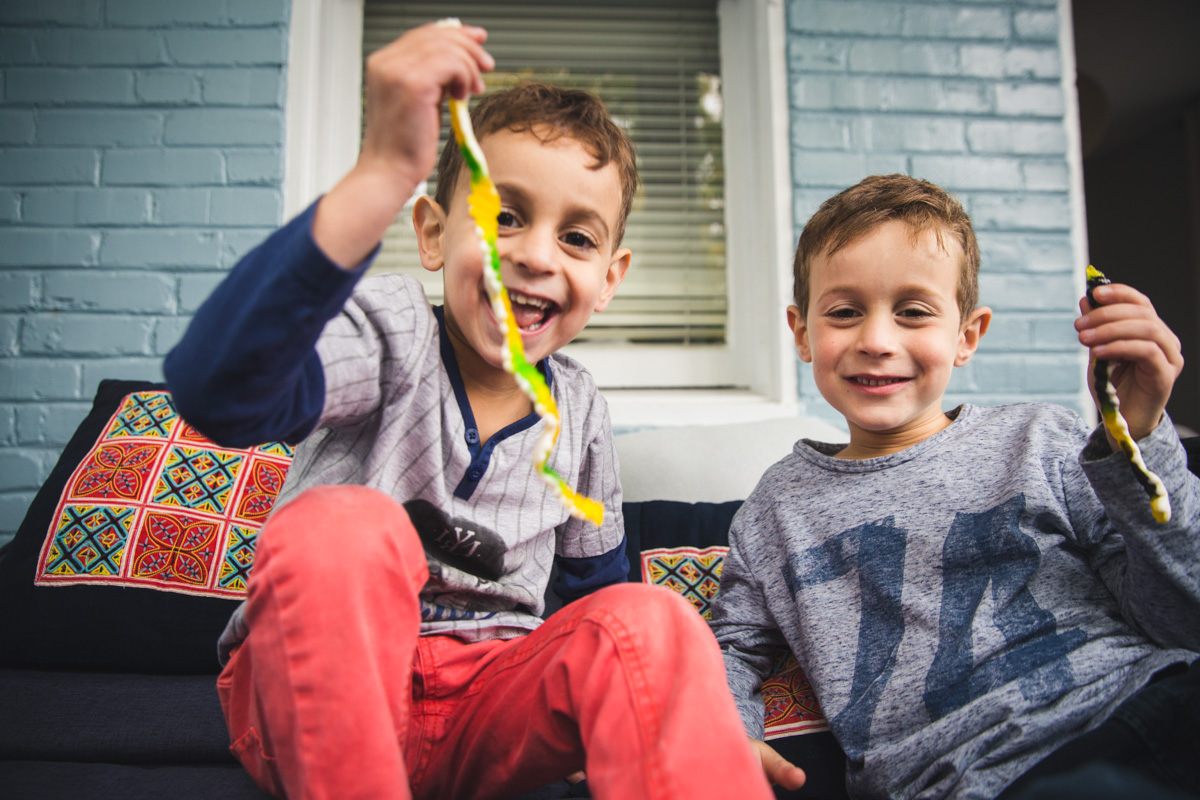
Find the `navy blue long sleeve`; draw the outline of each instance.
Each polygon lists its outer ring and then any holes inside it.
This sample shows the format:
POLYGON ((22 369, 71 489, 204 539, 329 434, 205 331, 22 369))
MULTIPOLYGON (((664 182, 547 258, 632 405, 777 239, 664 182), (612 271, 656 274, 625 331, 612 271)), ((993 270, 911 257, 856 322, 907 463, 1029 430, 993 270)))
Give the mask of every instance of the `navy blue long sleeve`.
POLYGON ((200 432, 222 445, 240 447, 280 440, 295 444, 311 432, 321 416, 325 395, 324 372, 314 346, 326 323, 339 312, 375 254, 354 270, 344 270, 329 260, 312 239, 311 226, 316 207, 315 203, 244 256, 198 310, 183 337, 164 360, 164 375, 181 415, 200 432))
POLYGON ((628 582, 629 565, 625 538, 620 544, 610 551, 599 556, 584 558, 571 558, 559 555, 554 556, 558 571, 551 587, 555 594, 566 604, 613 584, 628 582))

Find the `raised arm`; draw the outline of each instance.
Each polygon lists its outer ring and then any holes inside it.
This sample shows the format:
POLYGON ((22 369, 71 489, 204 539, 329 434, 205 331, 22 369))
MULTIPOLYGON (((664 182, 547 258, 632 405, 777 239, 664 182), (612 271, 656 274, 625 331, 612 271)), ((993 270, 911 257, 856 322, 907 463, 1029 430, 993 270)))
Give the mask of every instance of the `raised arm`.
POLYGON ((483 28, 469 26, 451 27, 430 24, 414 29, 371 55, 366 62, 366 131, 357 164, 322 200, 313 225, 313 238, 335 263, 352 268, 369 255, 420 183, 431 173, 437 158, 442 102, 448 95, 460 99, 483 92, 482 72, 495 66, 492 57, 482 48, 487 35, 483 28))
POLYGON ((319 201, 244 257, 198 311, 181 341, 167 357, 163 370, 182 415, 202 432, 221 443, 240 447, 276 439, 297 442, 309 433, 319 420, 325 398, 325 376, 314 346, 326 323, 340 310, 367 266, 384 233, 436 161, 441 103, 447 94, 459 97, 482 89, 481 72, 494 64, 482 46, 487 34, 481 28, 425 26, 412 30, 372 55, 367 64, 367 130, 357 164, 319 201))

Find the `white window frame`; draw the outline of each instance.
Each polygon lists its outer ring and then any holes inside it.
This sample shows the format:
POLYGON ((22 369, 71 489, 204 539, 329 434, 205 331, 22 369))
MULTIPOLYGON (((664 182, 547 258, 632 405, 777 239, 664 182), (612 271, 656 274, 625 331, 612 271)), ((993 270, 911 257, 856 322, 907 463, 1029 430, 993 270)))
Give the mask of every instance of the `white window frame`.
MULTIPOLYGON (((796 353, 784 313, 791 296, 792 196, 783 0, 719 0, 724 116, 724 144, 729 307, 726 345, 683 348, 662 346, 626 348, 617 346, 573 345, 564 350, 588 365, 605 392, 616 428, 726 423, 798 414, 796 353), (628 388, 651 383, 666 389, 628 388), (735 389, 694 388, 733 385, 735 389)), ((337 182, 355 162, 360 137, 363 0, 292 0, 287 81, 284 211, 289 219, 337 182)))

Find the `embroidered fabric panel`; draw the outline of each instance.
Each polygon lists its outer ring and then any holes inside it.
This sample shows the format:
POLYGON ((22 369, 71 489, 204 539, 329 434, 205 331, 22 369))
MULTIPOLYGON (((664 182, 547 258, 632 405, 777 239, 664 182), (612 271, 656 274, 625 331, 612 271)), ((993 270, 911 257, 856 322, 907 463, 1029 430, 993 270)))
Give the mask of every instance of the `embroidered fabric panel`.
POLYGON ((253 560, 255 539, 280 490, 294 452, 285 444, 273 443, 247 449, 222 448, 208 440, 179 417, 167 391, 147 391, 128 394, 93 447, 68 480, 46 536, 34 580, 40 586, 91 584, 144 587, 195 595, 232 598, 243 597, 253 560))
POLYGON ((765 740, 770 740, 795 735, 828 731, 828 726, 811 686, 794 656, 788 651, 768 678, 763 682, 762 693, 766 707, 765 722, 765 740))
POLYGON ((719 589, 720 576, 725 556, 729 548, 723 545, 704 548, 685 547, 648 549, 641 552, 643 580, 647 583, 665 586, 684 596, 706 620, 711 617, 711 603, 719 589))

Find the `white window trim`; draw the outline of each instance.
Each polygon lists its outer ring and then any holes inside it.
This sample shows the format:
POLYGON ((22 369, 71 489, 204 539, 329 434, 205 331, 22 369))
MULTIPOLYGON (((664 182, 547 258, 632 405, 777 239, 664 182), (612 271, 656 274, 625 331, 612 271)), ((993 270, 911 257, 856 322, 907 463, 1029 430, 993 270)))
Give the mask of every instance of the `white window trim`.
MULTIPOLYGON (((791 294, 792 200, 783 0, 720 0, 725 139, 726 210, 729 260, 729 322, 726 345, 691 349, 665 347, 642 351, 634 368, 627 348, 578 345, 565 349, 587 365, 604 387, 619 387, 623 376, 652 371, 656 385, 679 387, 661 390, 604 388, 616 428, 737 422, 798 414, 796 354, 784 314, 791 294), (725 390, 689 388, 713 382, 745 388, 725 390)), ((353 164, 360 142, 362 0, 293 0, 289 33, 284 200, 285 215, 290 218, 331 187, 353 164)))
MULTIPOLYGON (((1069 196, 1072 220, 1071 227, 1071 241, 1074 258, 1075 297, 1082 296, 1086 290, 1086 268, 1089 262, 1081 126, 1079 117, 1077 61, 1075 51, 1072 0, 1058 0, 1060 61, 1064 66, 1061 77, 1061 85, 1065 101, 1063 122, 1067 133, 1067 159, 1071 185, 1069 196)), ((1079 353, 1080 386, 1077 404, 1083 410, 1083 417, 1091 426, 1100 423, 1099 414, 1088 387, 1089 361, 1082 348, 1079 353)))

